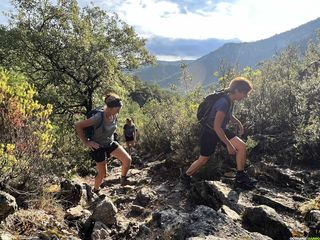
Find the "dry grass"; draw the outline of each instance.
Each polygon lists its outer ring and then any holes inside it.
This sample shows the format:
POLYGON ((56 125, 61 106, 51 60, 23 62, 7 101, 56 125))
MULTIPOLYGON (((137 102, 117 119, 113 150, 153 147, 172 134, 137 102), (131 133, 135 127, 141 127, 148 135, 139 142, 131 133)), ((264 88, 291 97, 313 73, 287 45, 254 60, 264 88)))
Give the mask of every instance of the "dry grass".
POLYGON ((44 193, 39 199, 35 199, 29 202, 31 207, 27 210, 20 210, 11 215, 9 215, 1 225, 3 229, 15 236, 37 236, 40 232, 45 235, 51 236, 53 235, 62 240, 65 235, 65 229, 69 229, 64 222, 64 211, 61 205, 54 199, 52 194, 44 193))
POLYGON ((47 214, 52 215, 60 222, 63 222, 65 212, 62 206, 57 201, 53 196, 53 194, 49 193, 43 193, 43 195, 38 199, 33 200, 30 202, 32 206, 33 209, 42 210, 46 212, 47 214))
POLYGON ((56 193, 60 191, 60 186, 57 184, 49 184, 51 185, 47 185, 43 188, 43 192, 48 193, 56 193))
POLYGON ((308 201, 304 203, 299 206, 299 211, 304 215, 310 211, 313 210, 320 210, 320 195, 318 195, 315 199, 308 201))
POLYGON ((39 210, 19 210, 19 211, 13 214, 8 216, 5 220, 3 224, 4 229, 11 233, 11 234, 18 235, 32 236, 41 229, 44 230, 48 228, 47 226, 52 223, 53 217, 48 215, 46 212, 39 210))

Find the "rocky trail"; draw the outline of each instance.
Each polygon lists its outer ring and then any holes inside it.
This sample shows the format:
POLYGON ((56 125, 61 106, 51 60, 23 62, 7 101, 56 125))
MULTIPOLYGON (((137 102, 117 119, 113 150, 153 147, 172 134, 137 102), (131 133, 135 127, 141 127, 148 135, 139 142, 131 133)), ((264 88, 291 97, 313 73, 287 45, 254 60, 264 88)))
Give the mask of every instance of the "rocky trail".
MULTIPOLYGON (((259 180, 257 187, 251 191, 242 191, 238 189, 233 189, 233 178, 230 174, 213 181, 197 179, 189 185, 183 184, 179 177, 179 169, 161 155, 155 158, 147 157, 141 160, 138 156, 134 156, 134 164, 128 175, 128 183, 124 186, 120 186, 120 166, 118 161, 112 161, 108 166, 108 174, 98 195, 90 193, 93 182, 93 177, 77 178, 72 181, 66 180, 62 181, 60 189, 55 195, 64 205, 65 209, 64 222, 57 223, 54 219, 48 220, 48 224, 25 236, 21 235, 19 239, 187 239, 191 240, 210 239, 287 239, 294 237, 319 236, 320 218, 319 201, 313 204, 311 200, 316 198, 319 191, 320 174, 315 170, 300 170, 295 171, 263 162, 254 163, 247 171, 259 180), (56 231, 47 231, 50 227, 56 231)), ((2 232, 2 239, 11 239, 4 236, 10 236, 10 232, 2 232)), ((18 214, 19 210, 8 216, 4 222, 18 214)))

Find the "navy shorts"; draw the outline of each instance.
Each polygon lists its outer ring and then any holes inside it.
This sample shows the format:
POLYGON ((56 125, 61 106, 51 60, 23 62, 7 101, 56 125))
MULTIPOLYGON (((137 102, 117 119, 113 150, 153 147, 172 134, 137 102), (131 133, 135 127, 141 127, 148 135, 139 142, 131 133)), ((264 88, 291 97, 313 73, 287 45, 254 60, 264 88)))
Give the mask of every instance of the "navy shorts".
MULTIPOLYGON (((219 138, 215 131, 211 129, 206 128, 202 128, 204 129, 201 129, 200 144, 200 155, 203 156, 208 157, 214 153, 217 143, 220 142, 225 146, 225 145, 219 138)), ((231 139, 236 136, 235 134, 230 131, 226 129, 224 131, 228 139, 231 139)))
POLYGON ((89 153, 93 160, 95 160, 97 162, 102 162, 111 156, 111 153, 119 147, 119 144, 117 142, 113 141, 109 146, 105 147, 101 147, 89 153))
POLYGON ((125 136, 125 140, 126 142, 133 141, 134 141, 134 136, 125 136))

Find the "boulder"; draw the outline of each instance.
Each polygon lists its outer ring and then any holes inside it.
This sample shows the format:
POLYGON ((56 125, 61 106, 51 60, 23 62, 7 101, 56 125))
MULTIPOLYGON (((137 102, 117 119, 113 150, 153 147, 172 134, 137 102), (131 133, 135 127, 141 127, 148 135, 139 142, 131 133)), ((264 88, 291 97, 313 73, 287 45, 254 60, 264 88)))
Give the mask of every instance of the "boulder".
POLYGON ((0 222, 6 218, 9 215, 15 212, 18 208, 15 198, 9 194, 5 192, 1 191, 0 192, 0 222))
POLYGON ((219 181, 201 181, 196 183, 192 186, 191 193, 191 197, 194 203, 198 205, 205 205, 210 207, 218 211, 223 205, 227 206, 238 213, 240 213, 243 211, 243 207, 237 204, 239 198, 239 194, 230 188, 225 184, 219 181))
POLYGON ((282 220, 275 210, 270 207, 263 205, 259 205, 261 206, 251 207, 246 209, 243 215, 243 223, 246 229, 253 232, 258 232, 262 234, 266 235, 274 239, 285 240, 289 239, 292 235, 289 229, 286 225, 282 220))
POLYGON ((312 225, 319 225, 320 227, 320 210, 312 210, 310 211, 306 214, 305 219, 309 226, 312 225))
POLYGON ((224 205, 219 209, 219 213, 220 212, 226 215, 231 219, 234 221, 240 221, 241 219, 240 215, 228 207, 229 206, 224 205))
POLYGON ((106 225, 111 225, 115 223, 116 222, 116 218, 115 216, 117 212, 117 209, 109 198, 106 197, 106 198, 99 203, 96 207, 93 213, 90 218, 96 221, 99 221, 106 225))
POLYGON ((137 195, 135 200, 135 204, 140 206, 145 207, 148 205, 151 200, 155 198, 155 194, 150 188, 144 187, 137 193, 137 195))
POLYGON ((169 209, 160 211, 152 214, 152 220, 155 226, 156 226, 162 229, 162 232, 163 236, 169 236, 173 238, 174 239, 185 239, 185 229, 188 223, 188 214, 184 213, 172 208, 169 209))
POLYGON ((68 180, 66 179, 60 183, 60 187, 61 189, 59 193, 57 193, 57 198, 61 200, 62 200, 63 205, 67 208, 74 207, 78 205, 81 199, 83 193, 82 192, 82 186, 79 184, 73 181, 68 180))
POLYGON ((108 240, 112 240, 112 236, 111 238, 110 233, 111 232, 107 227, 107 226, 102 223, 98 221, 96 222, 95 222, 91 237, 92 240, 102 240, 100 239, 108 240))
POLYGON ((223 239, 242 239, 263 240, 270 239, 269 237, 262 235, 258 233, 251 233, 244 229, 227 216, 223 214, 218 212, 213 209, 206 206, 200 205, 190 215, 190 219, 186 228, 186 235, 193 240, 195 236, 196 237, 206 237, 204 239, 212 239, 214 240, 218 238, 223 239))
POLYGON ((266 205, 280 212, 286 212, 293 213, 296 211, 293 205, 293 203, 285 199, 274 199, 274 198, 263 195, 257 194, 253 194, 252 199, 252 200, 260 205, 266 205))

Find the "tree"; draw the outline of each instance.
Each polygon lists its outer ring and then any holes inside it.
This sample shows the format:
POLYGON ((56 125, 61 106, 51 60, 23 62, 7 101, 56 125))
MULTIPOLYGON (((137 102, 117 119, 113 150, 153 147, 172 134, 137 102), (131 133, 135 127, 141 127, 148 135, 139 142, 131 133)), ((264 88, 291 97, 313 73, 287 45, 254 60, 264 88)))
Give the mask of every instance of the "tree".
POLYGON ((11 15, 10 26, 7 30, 7 37, 15 40, 15 44, 9 44, 7 49, 0 51, 6 53, 7 58, 12 59, 16 68, 25 73, 37 88, 41 101, 45 103, 49 102, 53 104, 55 113, 63 113, 88 112, 93 108, 94 95, 103 93, 103 88, 121 85, 126 86, 128 79, 122 72, 139 67, 139 65, 152 62, 153 58, 145 48, 145 40, 137 36, 133 29, 113 14, 109 14, 98 7, 91 6, 80 9, 76 0, 60 0, 55 4, 48 0, 33 1, 29 0, 12 0, 17 12, 11 15))
POLYGON ((180 81, 183 85, 185 89, 185 93, 187 93, 189 91, 190 85, 192 81, 192 78, 188 69, 188 68, 187 64, 186 64, 182 62, 180 65, 181 72, 180 81))
POLYGON ((236 78, 237 74, 238 64, 233 65, 229 63, 225 60, 224 59, 220 59, 219 64, 219 68, 218 72, 214 73, 214 76, 219 76, 218 79, 221 88, 226 88, 230 80, 231 81, 235 76, 236 78))

